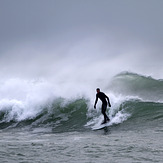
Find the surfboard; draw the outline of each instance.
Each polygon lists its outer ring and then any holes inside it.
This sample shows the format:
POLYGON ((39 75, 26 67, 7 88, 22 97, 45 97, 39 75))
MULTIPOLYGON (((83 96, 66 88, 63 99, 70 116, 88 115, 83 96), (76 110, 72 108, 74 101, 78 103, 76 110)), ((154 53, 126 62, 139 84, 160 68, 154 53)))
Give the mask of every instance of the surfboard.
POLYGON ((103 129, 109 126, 110 125, 110 121, 104 124, 102 124, 92 127, 92 130, 98 130, 103 129))

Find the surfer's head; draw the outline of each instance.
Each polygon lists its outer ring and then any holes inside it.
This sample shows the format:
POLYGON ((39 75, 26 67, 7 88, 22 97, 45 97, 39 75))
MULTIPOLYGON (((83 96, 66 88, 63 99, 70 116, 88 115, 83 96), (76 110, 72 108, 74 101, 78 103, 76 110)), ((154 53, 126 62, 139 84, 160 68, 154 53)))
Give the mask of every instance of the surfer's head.
POLYGON ((100 92, 100 88, 98 88, 96 90, 98 94, 100 92))

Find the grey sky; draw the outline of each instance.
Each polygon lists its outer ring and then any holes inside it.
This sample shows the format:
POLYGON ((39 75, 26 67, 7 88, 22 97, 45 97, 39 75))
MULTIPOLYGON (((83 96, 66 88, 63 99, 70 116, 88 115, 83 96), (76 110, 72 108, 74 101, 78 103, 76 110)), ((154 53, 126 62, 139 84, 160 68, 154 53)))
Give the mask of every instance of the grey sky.
MULTIPOLYGON (((162 75, 163 46, 163 1, 161 0, 26 0, 0 0, 0 60, 1 74, 11 72, 16 74, 20 74, 24 71, 29 73, 33 70, 34 74, 45 74, 49 72, 53 73, 66 65, 72 68, 76 67, 80 66, 88 68, 89 63, 93 64, 98 60, 102 66, 103 63, 111 65, 113 69, 122 70, 130 70, 155 75, 156 72, 159 77, 162 75), (72 64, 76 65, 73 67, 72 64)), ((107 65, 103 67, 107 70, 107 65)))

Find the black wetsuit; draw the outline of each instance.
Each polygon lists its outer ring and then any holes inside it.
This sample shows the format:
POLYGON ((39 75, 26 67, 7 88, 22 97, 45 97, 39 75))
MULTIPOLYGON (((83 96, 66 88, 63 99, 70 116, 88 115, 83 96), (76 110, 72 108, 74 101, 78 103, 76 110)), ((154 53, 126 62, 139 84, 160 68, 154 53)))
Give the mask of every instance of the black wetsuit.
MULTIPOLYGON (((102 92, 100 92, 96 94, 96 104, 98 100, 98 97, 102 102, 102 109, 101 107, 102 110, 101 111, 104 116, 104 123, 107 123, 105 122, 110 120, 106 114, 107 113, 105 113, 107 108, 107 104, 106 97, 108 100, 108 97, 102 92)), ((109 100, 108 101, 109 103, 109 100)))

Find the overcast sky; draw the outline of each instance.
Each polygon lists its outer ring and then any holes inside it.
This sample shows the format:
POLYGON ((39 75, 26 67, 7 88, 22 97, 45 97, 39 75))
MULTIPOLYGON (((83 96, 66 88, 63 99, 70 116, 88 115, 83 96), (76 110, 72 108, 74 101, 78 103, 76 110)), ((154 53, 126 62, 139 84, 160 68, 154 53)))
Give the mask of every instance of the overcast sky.
POLYGON ((154 76, 154 77, 163 78, 163 66, 162 62, 163 58, 163 0, 0 0, 0 68, 1 70, 0 75, 6 75, 11 77, 32 74, 32 76, 44 76, 47 74, 54 74, 60 71, 66 74, 73 72, 80 72, 83 76, 86 69, 90 74, 94 73, 101 74, 101 72, 116 73, 122 71, 131 71, 154 76))

